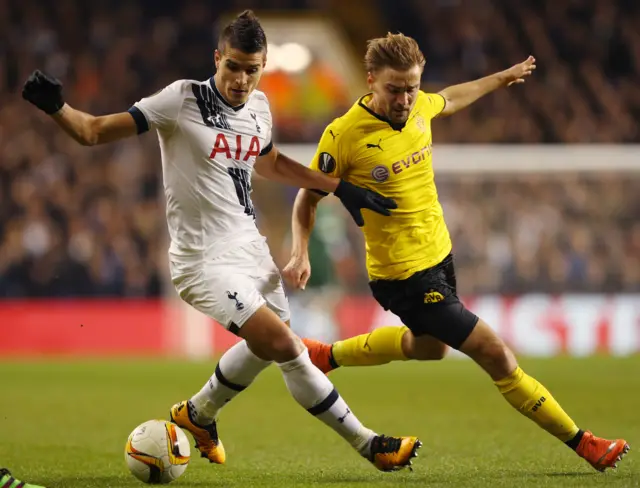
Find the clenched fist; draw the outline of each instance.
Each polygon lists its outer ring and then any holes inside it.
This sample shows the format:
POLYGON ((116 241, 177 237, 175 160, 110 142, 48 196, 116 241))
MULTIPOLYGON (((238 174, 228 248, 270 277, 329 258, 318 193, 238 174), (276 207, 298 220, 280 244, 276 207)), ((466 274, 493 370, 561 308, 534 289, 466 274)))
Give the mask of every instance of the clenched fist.
POLYGON ((61 82, 54 78, 50 77, 39 70, 35 70, 29 77, 23 86, 22 97, 34 105, 41 110, 50 115, 54 114, 60 110, 65 103, 62 96, 62 86, 61 82))
POLYGON ((296 289, 300 289, 304 290, 309 279, 311 271, 308 256, 299 257, 297 256, 292 256, 290 260, 284 268, 282 273, 288 284, 296 289))

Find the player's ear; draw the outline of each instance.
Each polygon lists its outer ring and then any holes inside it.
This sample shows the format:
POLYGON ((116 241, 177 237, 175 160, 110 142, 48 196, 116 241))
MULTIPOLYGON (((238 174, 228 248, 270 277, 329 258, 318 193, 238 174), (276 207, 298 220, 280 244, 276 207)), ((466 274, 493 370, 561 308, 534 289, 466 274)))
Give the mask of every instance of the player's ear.
POLYGON ((367 82, 369 89, 371 89, 373 88, 373 84, 375 80, 375 78, 372 72, 368 72, 367 75, 367 82))
POLYGON ((218 49, 215 49, 214 54, 214 61, 216 69, 217 71, 219 68, 220 64, 222 55, 218 49))

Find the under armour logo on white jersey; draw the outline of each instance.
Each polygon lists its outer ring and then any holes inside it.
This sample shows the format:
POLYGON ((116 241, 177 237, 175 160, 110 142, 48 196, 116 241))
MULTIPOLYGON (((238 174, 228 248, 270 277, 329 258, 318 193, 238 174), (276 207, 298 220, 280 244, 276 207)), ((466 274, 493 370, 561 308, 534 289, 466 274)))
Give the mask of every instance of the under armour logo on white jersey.
POLYGON ((218 112, 216 112, 209 116, 208 119, 216 128, 224 128, 222 114, 218 112))

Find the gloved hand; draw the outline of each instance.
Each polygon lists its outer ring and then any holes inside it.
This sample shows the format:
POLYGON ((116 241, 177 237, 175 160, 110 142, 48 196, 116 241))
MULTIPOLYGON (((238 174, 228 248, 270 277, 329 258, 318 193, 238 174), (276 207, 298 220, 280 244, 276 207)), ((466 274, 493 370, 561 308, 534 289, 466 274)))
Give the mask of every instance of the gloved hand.
POLYGON ((333 194, 340 199, 342 203, 349 212, 356 223, 360 227, 364 226, 364 220, 361 211, 364 208, 369 209, 377 213, 387 216, 391 215, 390 209, 398 208, 396 202, 392 199, 383 196, 375 192, 352 184, 344 180, 341 180, 333 194))
POLYGON ((61 82, 54 78, 48 76, 36 69, 29 77, 23 86, 22 97, 47 114, 51 115, 59 111, 65 103, 62 96, 62 86, 61 82))

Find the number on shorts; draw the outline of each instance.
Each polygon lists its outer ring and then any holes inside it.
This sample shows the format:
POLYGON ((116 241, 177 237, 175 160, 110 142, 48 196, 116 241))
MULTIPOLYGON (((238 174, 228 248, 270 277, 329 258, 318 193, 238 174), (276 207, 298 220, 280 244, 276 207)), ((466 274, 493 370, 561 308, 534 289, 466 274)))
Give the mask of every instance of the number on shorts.
POLYGON ((228 172, 234 183, 239 202, 244 208, 244 214, 255 217, 255 211, 250 198, 251 187, 249 171, 234 167, 228 168, 228 172))

